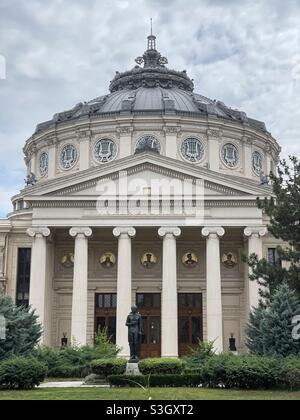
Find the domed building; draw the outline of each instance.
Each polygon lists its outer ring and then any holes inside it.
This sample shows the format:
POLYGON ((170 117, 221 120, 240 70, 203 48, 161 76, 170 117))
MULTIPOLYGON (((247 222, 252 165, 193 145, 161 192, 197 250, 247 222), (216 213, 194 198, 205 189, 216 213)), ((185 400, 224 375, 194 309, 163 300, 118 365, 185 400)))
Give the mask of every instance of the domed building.
POLYGON ((36 309, 44 328, 43 343, 58 348, 63 337, 79 345, 92 343, 99 328, 107 328, 112 339, 122 348, 121 355, 127 357, 129 353, 125 323, 132 304, 136 303, 142 318, 141 357, 173 357, 186 354, 199 340, 214 341, 216 352, 228 350, 229 337, 234 336, 238 351, 245 350, 244 328, 250 309, 258 304, 258 285, 248 280, 248 267, 242 260, 242 255, 255 253, 275 261, 278 241, 267 233, 267 219, 256 203, 257 197, 270 197, 272 190, 267 176, 277 165, 280 147, 262 122, 248 117, 245 113, 195 93, 193 82, 185 71, 169 70, 167 59, 156 50, 156 36, 149 35, 147 52, 136 60, 136 65, 132 70, 116 74, 109 87, 110 93, 90 101, 77 104, 73 109, 56 114, 50 121, 39 124, 24 148, 27 176, 26 188, 12 198, 13 210, 6 220, 0 221, 0 279, 2 292, 13 297, 18 305, 31 305, 36 309))

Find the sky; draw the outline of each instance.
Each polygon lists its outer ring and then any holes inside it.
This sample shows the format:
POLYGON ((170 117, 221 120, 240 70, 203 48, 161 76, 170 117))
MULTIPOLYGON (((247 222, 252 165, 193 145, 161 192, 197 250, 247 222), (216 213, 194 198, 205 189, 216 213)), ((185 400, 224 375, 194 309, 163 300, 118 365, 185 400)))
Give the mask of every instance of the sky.
POLYGON ((5 216, 11 209, 10 198, 23 187, 26 173, 22 148, 39 123, 51 119, 55 113, 73 108, 76 104, 108 93, 108 86, 116 71, 126 71, 134 66, 134 59, 145 51, 147 37, 150 31, 150 17, 154 22, 154 32, 157 37, 158 50, 169 59, 169 67, 178 70, 187 70, 190 77, 195 80, 195 91, 208 97, 220 100, 230 107, 242 110, 251 117, 265 122, 268 129, 282 146, 282 156, 300 155, 300 21, 300 0, 186 0, 0 0, 0 218, 5 216))

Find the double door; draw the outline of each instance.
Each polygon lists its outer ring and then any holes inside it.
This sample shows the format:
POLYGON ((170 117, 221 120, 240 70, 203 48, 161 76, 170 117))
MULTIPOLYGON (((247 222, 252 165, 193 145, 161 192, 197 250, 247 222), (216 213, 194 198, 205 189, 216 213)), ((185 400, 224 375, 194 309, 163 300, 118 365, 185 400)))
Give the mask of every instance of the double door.
MULTIPOLYGON (((178 337, 179 355, 182 356, 190 354, 192 349, 197 346, 199 340, 203 340, 203 319, 202 294, 194 293, 178 293, 178 337)), ((161 357, 161 293, 138 293, 136 296, 136 302, 142 318, 141 354, 141 358, 156 357, 161 357)), ((116 318, 117 294, 96 294, 95 324, 95 332, 106 328, 110 337, 112 342, 116 343, 116 318)))

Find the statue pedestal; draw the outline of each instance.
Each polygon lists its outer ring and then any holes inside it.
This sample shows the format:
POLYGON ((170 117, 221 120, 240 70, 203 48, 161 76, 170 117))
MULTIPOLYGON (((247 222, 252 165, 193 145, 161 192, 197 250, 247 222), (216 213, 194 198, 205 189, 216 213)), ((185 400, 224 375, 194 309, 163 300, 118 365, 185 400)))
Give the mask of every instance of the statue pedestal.
POLYGON ((126 375, 129 376, 141 376, 140 369, 139 371, 138 363, 127 363, 126 371, 126 375))

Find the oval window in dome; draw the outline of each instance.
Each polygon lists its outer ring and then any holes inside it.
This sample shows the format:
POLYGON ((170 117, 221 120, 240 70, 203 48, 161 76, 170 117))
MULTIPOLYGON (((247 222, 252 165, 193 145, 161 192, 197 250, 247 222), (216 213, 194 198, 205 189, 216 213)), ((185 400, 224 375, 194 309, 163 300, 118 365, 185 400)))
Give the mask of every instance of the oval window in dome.
POLYGON ((44 152, 40 155, 39 164, 39 168, 41 177, 47 176, 46 175, 48 171, 48 162, 49 160, 48 153, 44 152))
POLYGON ((260 176, 262 172, 262 155, 257 151, 255 151, 252 156, 252 168, 256 176, 260 176))
POLYGON ((204 147, 202 143, 199 139, 195 138, 187 138, 187 139, 183 141, 181 148, 181 153, 184 159, 194 163, 200 162, 204 156, 204 147))
POLYGON ((97 141, 95 145, 94 151, 94 155, 96 160, 101 163, 106 163, 111 161, 114 160, 117 154, 117 147, 114 141, 110 139, 106 138, 97 141))
POLYGON ((239 154, 238 150, 236 146, 230 143, 228 143, 223 146, 221 155, 222 159, 226 166, 233 168, 237 167, 239 162, 239 154))

